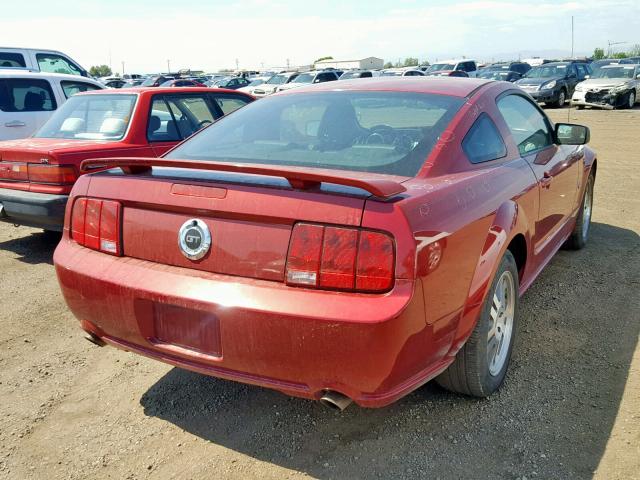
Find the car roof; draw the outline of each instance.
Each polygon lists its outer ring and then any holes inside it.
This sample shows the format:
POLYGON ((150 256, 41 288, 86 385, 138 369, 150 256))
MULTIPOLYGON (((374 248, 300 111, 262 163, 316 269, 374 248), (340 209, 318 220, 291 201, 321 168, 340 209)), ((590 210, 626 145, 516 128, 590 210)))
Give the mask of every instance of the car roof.
POLYGON ((88 77, 76 75, 34 71, 22 68, 8 68, 4 69, 0 67, 0 76, 5 77, 17 77, 24 78, 28 77, 39 78, 56 78, 62 80, 76 80, 93 82, 95 83, 101 83, 88 77))
POLYGON ((77 94, 73 96, 82 95, 119 94, 134 94, 138 95, 157 94, 169 94, 174 95, 178 94, 199 93, 233 93, 250 97, 251 96, 235 90, 220 88, 213 89, 208 87, 182 87, 178 88, 172 87, 131 87, 129 88, 107 90, 97 90, 77 93, 77 94))
POLYGON ((569 65, 573 63, 581 63, 579 62, 550 62, 545 64, 539 65, 540 67, 545 66, 545 67, 548 66, 569 65))
POLYGON ((369 79, 365 82, 357 80, 346 80, 338 82, 327 82, 285 91, 277 95, 290 94, 296 94, 305 92, 328 91, 389 91, 438 94, 461 97, 467 97, 475 90, 492 81, 483 79, 452 77, 442 77, 444 78, 418 76, 410 77, 377 77, 369 79))

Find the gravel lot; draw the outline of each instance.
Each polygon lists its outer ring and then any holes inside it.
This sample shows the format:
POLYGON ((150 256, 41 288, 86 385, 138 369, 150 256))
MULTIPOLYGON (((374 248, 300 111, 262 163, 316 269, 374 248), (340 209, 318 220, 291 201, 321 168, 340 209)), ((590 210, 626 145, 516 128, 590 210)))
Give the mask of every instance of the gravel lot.
POLYGON ((512 365, 503 389, 489 400, 477 400, 449 394, 431 383, 390 407, 373 411, 352 406, 340 415, 313 402, 289 398, 279 393, 197 375, 111 348, 98 348, 81 339, 81 331, 61 298, 51 262, 55 245, 39 231, 0 224, 0 235, 0 478, 39 479, 289 478, 310 477, 324 479, 388 478, 621 479, 640 478, 640 281, 640 111, 587 111, 549 110, 553 119, 583 123, 592 127, 592 144, 599 154, 592 236, 587 248, 579 252, 561 251, 524 297, 520 331, 512 365))

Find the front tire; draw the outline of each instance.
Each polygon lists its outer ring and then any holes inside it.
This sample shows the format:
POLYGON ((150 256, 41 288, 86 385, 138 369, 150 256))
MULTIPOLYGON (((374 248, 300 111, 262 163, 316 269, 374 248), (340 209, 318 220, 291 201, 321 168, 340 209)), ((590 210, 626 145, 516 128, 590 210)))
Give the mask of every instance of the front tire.
POLYGON ((594 175, 591 173, 588 178, 580 209, 576 219, 576 224, 572 233, 566 242, 566 246, 571 249, 576 250, 582 249, 587 244, 590 227, 593 203, 593 194, 595 179, 594 175))
POLYGON ((517 328, 519 300, 519 285, 517 265, 511 252, 507 251, 501 260, 475 328, 465 345, 459 350, 453 363, 435 380, 444 388, 451 391, 477 397, 487 397, 496 391, 503 383, 509 365, 517 328))
POLYGON ((626 97, 625 108, 629 109, 633 109, 636 101, 636 95, 634 91, 630 91, 626 97))
POLYGON ((563 108, 566 102, 566 93, 563 87, 558 94, 558 98, 556 102, 553 103, 553 106, 557 108, 563 108))

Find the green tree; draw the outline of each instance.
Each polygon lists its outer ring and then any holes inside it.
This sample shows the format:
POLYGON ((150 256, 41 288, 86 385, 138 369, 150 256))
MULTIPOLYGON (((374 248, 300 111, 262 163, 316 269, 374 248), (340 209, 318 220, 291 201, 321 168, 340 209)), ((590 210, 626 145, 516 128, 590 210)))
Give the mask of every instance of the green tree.
POLYGON ((640 56, 640 44, 636 44, 631 47, 632 48, 628 51, 628 55, 631 57, 640 56))
POLYGON ((604 49, 600 48, 595 48, 594 52, 593 53, 593 59, 596 60, 604 59, 605 58, 605 54, 604 49))
POLYGON ((612 55, 612 58, 618 59, 622 59, 627 58, 628 54, 625 52, 617 52, 612 55))
POLYGON ((333 60, 333 57, 331 56, 324 56, 326 57, 321 57, 316 60, 315 60, 314 64, 321 61, 328 60, 333 60))
POLYGON ((110 67, 106 65, 100 65, 98 66, 92 66, 89 71, 89 74, 94 77, 105 77, 110 76, 112 75, 112 71, 110 67))
POLYGON ((406 58, 405 59, 403 65, 404 67, 417 66, 419 65, 419 60, 418 58, 408 57, 406 58))
POLYGON ((393 68, 393 63, 390 62, 386 62, 383 67, 384 69, 393 68))

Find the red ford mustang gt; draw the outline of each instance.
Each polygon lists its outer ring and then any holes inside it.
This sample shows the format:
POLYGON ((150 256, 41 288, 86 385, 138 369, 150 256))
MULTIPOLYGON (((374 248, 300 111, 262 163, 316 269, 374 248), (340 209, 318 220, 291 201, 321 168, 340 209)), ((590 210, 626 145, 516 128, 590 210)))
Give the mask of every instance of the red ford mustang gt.
MULTIPOLYGON (((298 88, 254 103, 221 120, 158 159, 106 159, 112 169, 79 177, 68 202, 63 237, 54 257, 59 283, 69 306, 94 344, 106 343, 204 374, 264 386, 342 409, 352 401, 364 407, 386 406, 434 378, 451 391, 482 397, 492 393, 503 383, 517 331, 519 298, 562 245, 581 248, 589 233, 596 163, 586 126, 552 123, 529 96, 509 83, 469 79, 386 78, 298 88)), ((86 171, 106 161, 89 159, 82 165, 86 171)))

